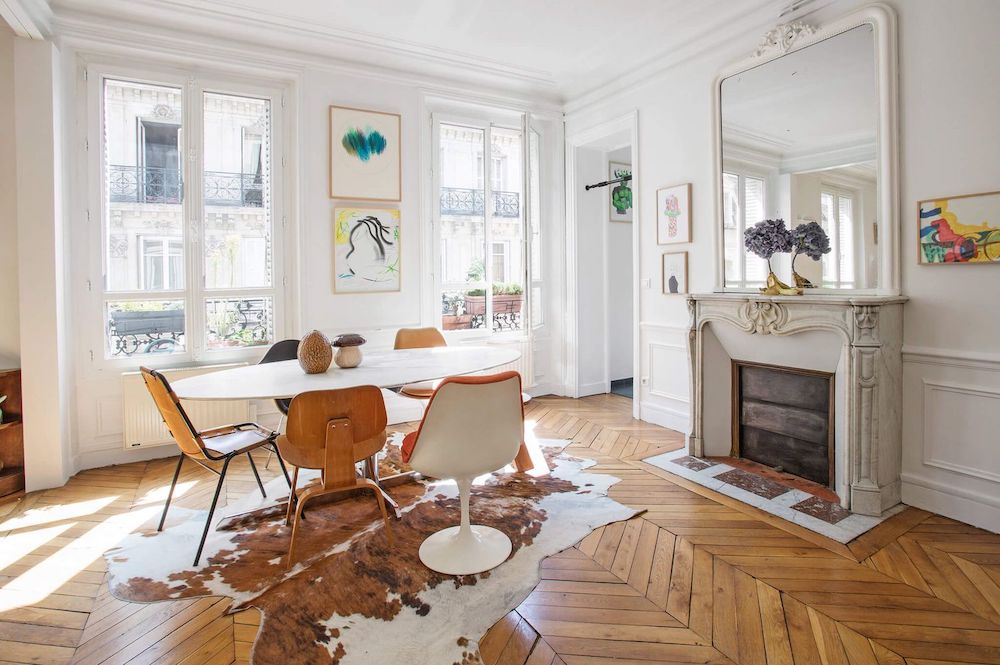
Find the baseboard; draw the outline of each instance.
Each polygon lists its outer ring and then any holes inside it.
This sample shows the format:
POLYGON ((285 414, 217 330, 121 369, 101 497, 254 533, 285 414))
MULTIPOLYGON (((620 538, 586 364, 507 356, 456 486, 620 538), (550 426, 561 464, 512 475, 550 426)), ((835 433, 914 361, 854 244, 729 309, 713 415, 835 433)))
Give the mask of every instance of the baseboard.
POLYGON ((566 396, 565 388, 562 384, 548 383, 539 383, 525 390, 529 394, 534 397, 538 397, 547 395, 566 396))
POLYGON ((640 419, 651 423, 686 434, 690 434, 690 416, 688 412, 674 409, 646 402, 642 402, 640 406, 640 419))
POLYGON ((902 499, 903 503, 948 517, 993 532, 1000 533, 1000 504, 995 497, 959 488, 914 474, 904 473, 902 477, 902 499))
POLYGON ((602 382, 595 382, 579 385, 578 390, 579 397, 584 397, 599 394, 605 394, 608 392, 609 386, 607 382, 600 381, 602 382))
POLYGON ((75 473, 88 469, 124 464, 176 456, 178 452, 177 446, 173 444, 160 445, 126 450, 120 447, 82 452, 75 456, 73 467, 75 473))

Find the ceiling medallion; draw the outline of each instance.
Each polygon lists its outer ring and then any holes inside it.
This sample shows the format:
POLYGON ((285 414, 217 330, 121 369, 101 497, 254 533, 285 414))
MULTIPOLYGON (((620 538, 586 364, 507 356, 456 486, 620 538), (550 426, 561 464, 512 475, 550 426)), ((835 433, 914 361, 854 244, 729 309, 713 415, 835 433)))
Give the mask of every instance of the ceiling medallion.
POLYGON ((766 34, 751 56, 755 58, 760 58, 771 54, 778 55, 784 54, 792 48, 795 43, 816 33, 816 28, 803 22, 791 22, 777 26, 766 34))

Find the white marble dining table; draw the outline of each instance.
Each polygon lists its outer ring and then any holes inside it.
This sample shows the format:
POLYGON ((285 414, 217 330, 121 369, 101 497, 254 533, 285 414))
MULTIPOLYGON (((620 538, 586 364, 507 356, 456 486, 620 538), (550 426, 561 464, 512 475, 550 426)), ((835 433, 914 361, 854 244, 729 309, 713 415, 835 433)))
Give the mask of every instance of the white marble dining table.
POLYGON ((498 345, 469 345, 414 349, 365 352, 361 365, 355 368, 343 369, 333 365, 324 373, 306 374, 295 360, 237 367, 178 380, 170 385, 179 398, 189 400, 236 400, 292 398, 301 392, 371 385, 386 388, 488 370, 516 362, 521 354, 517 349, 498 345))

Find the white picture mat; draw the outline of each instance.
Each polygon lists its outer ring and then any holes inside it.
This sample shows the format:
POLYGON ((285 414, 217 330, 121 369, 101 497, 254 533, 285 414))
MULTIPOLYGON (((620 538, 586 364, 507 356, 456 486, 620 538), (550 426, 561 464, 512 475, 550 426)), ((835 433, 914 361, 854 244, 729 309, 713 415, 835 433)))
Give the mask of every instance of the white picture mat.
POLYGON ((362 200, 401 201, 401 115, 344 107, 330 106, 330 198, 362 200), (364 161, 346 151, 342 143, 345 132, 350 128, 371 129, 377 130, 386 140, 385 150, 380 154, 364 161))
POLYGON ((689 183, 658 189, 656 195, 657 243, 661 245, 691 242, 691 186, 689 183), (676 199, 676 208, 671 205, 671 211, 677 214, 667 215, 667 206, 672 197, 676 199))

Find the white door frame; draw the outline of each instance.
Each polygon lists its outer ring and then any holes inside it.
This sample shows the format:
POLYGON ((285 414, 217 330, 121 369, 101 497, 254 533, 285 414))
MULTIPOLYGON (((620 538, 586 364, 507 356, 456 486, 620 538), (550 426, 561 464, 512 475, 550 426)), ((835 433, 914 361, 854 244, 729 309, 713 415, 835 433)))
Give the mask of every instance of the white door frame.
MULTIPOLYGON (((564 362, 564 382, 566 395, 576 398, 580 395, 579 376, 579 292, 577 287, 579 272, 577 256, 577 196, 579 188, 587 184, 578 181, 576 170, 576 151, 599 139, 625 130, 629 132, 632 156, 633 210, 632 239, 633 277, 633 416, 640 419, 639 379, 641 375, 639 327, 637 323, 640 319, 640 267, 639 234, 641 219, 641 189, 638 185, 639 175, 638 110, 633 110, 616 118, 566 136, 565 140, 566 198, 566 347, 564 362)), ((610 385, 608 361, 608 325, 605 296, 604 301, 605 358, 604 367, 605 382, 610 385)), ((605 251, 605 283, 607 276, 606 255, 605 251)))

